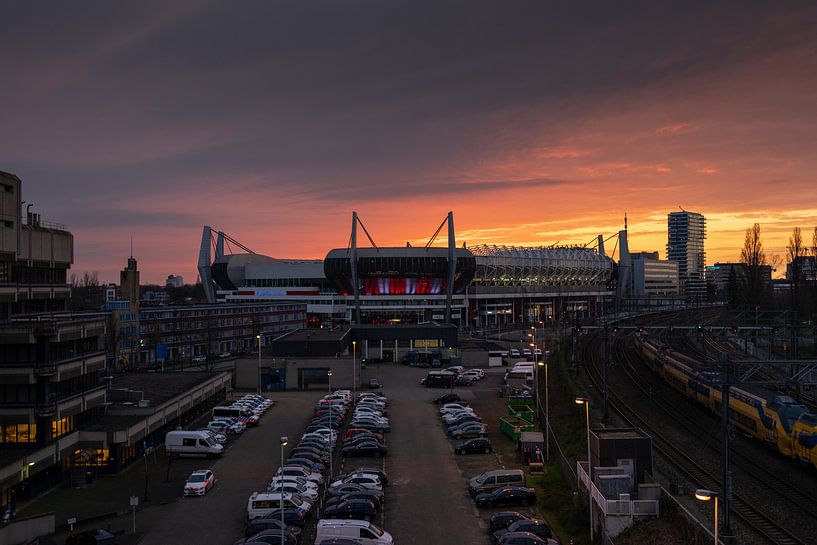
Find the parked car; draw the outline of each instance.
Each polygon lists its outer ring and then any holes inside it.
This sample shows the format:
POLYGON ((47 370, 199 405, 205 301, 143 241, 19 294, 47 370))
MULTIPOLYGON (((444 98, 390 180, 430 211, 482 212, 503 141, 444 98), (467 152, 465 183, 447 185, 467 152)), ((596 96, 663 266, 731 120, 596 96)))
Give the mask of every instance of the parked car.
POLYGON ((241 545, 253 543, 253 544, 260 543, 288 545, 297 545, 298 539, 294 534, 285 529, 275 528, 277 529, 272 529, 264 530, 256 534, 246 538, 243 538, 235 542, 234 545, 241 545))
POLYGON ((455 439, 460 440, 464 439, 485 437, 487 434, 487 426, 479 423, 469 423, 456 428, 450 435, 455 439))
POLYGON ((529 520, 528 516, 516 511, 501 511, 492 514, 489 520, 489 526, 488 530, 489 534, 493 535, 495 531, 502 529, 519 520, 529 520))
POLYGON ((376 378, 371 378, 368 384, 369 388, 373 389, 377 389, 382 388, 382 384, 380 380, 376 378))
POLYGON ((379 457, 384 456, 388 453, 388 449, 383 445, 374 441, 370 440, 342 447, 341 454, 344 456, 370 456, 379 457))
POLYGON ((536 499, 535 490, 531 488, 523 487, 502 487, 492 491, 478 494, 475 499, 477 506, 485 508, 492 507, 530 505, 535 503, 536 499))
POLYGON ((512 532, 504 535, 497 545, 558 545, 557 541, 550 539, 543 539, 529 532, 512 532))
POLYGON ((314 504, 318 499, 319 494, 317 490, 313 489, 290 482, 278 482, 268 487, 267 492, 284 492, 296 494, 302 498, 311 502, 314 504))
POLYGON ((322 463, 311 460, 307 458, 299 457, 291 457, 285 461, 285 465, 299 465, 308 469, 318 472, 322 472, 326 469, 326 465, 322 463))
POLYGON ((338 496, 332 496, 327 501, 326 506, 333 505, 349 499, 364 499, 370 501, 376 505, 374 506, 381 506, 385 500, 385 494, 381 491, 370 489, 354 492, 338 496))
POLYGON ((388 475, 383 469, 375 467, 359 467, 346 474, 338 475, 334 478, 337 480, 342 480, 347 477, 357 474, 365 474, 376 475, 384 485, 388 483, 388 475))
POLYGON ((308 489, 316 490, 316 492, 319 488, 318 484, 300 477, 294 476, 274 476, 267 487, 269 488, 273 488, 282 482, 285 483, 292 483, 308 489))
POLYGON ((448 393, 439 396, 433 400, 435 404, 445 404, 460 401, 459 395, 454 393, 448 393))
POLYGON ((496 530, 493 534, 494 541, 498 543, 505 534, 517 532, 528 532, 533 534, 542 539, 548 539, 552 537, 551 527, 545 521, 541 520, 522 519, 514 522, 505 528, 496 530))
POLYGON ((372 431, 366 428, 357 428, 351 427, 347 429, 346 436, 348 438, 354 437, 361 434, 368 435, 374 435, 380 443, 383 441, 384 437, 383 435, 372 431))
MULTIPOLYGON (((283 510, 283 519, 285 524, 290 527, 294 526, 302 529, 306 523, 306 513, 300 509, 294 508, 289 508, 285 507, 283 510)), ((266 521, 272 519, 280 521, 282 518, 282 513, 280 508, 274 508, 262 517, 256 518, 248 524, 248 526, 256 522, 266 521)))
POLYGON ((471 386, 476 379, 473 377, 466 375, 458 375, 454 380, 454 386, 471 386))
POLYGON ((520 357, 520 353, 518 349, 514 348, 513 348, 509 350, 510 354, 510 357, 514 357, 516 358, 520 357))
POLYGON ((330 491, 338 489, 344 485, 349 484, 361 485, 364 489, 382 490, 383 485, 379 478, 376 475, 360 473, 360 474, 355 473, 344 478, 344 480, 337 480, 330 485, 330 491))
MULTIPOLYGON (((280 529, 281 524, 280 513, 278 518, 266 517, 255 518, 252 522, 248 523, 245 529, 245 538, 255 535, 265 530, 280 529)), ((302 531, 299 525, 288 525, 285 519, 284 524, 284 528, 291 533, 297 538, 300 538, 302 531)), ((300 513, 296 510, 289 510, 295 513, 300 513)))
POLYGON ((188 478, 184 486, 184 496, 204 496, 214 485, 215 481, 214 474, 209 470, 196 470, 188 478))
POLYGON ((324 518, 348 518, 359 519, 369 521, 377 514, 377 508, 373 502, 363 499, 350 499, 325 508, 324 513, 324 518))
POLYGON ((490 442, 487 438, 474 438, 459 444, 455 447, 455 451, 457 454, 490 453, 492 450, 492 446, 490 442))
POLYGON ((367 488, 359 484, 351 483, 342 483, 337 486, 330 486, 327 490, 327 494, 330 498, 333 497, 341 497, 347 494, 369 490, 367 488))
POLYGON ((460 403, 446 403, 441 407, 439 411, 441 415, 443 415, 448 412, 463 411, 463 410, 473 412, 473 409, 467 405, 460 403))

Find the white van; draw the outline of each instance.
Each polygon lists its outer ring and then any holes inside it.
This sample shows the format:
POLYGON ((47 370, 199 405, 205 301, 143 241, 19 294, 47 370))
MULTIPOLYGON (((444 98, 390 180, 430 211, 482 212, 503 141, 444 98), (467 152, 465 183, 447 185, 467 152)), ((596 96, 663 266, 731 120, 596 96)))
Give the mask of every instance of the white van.
POLYGON ((168 432, 165 439, 165 449, 167 453, 182 456, 202 456, 209 457, 220 456, 223 452, 223 446, 216 443, 208 432, 202 431, 177 430, 168 432))
POLYGON ((247 511, 247 522, 259 517, 264 517, 280 507, 282 503, 284 508, 293 508, 298 510, 305 514, 309 513, 312 507, 312 503, 295 494, 287 492, 283 492, 283 501, 281 492, 263 493, 255 492, 248 498, 247 511))
POLYGON ((359 520, 335 519, 323 519, 318 522, 315 543, 321 543, 325 540, 337 538, 348 539, 352 540, 363 545, 393 545, 393 539, 391 535, 370 522, 359 520))

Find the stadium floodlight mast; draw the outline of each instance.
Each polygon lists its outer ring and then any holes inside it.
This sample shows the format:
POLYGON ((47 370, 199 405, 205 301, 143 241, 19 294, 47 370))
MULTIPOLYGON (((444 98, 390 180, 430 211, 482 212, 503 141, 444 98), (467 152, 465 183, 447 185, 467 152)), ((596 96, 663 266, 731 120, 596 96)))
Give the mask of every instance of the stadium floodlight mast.
POLYGON ((587 454, 588 460, 588 499, 590 523, 590 540, 592 544, 594 535, 593 518, 593 509, 592 488, 593 484, 592 479, 592 467, 590 447, 589 406, 590 402, 589 398, 579 397, 575 399, 575 403, 581 405, 585 405, 586 419, 587 454))

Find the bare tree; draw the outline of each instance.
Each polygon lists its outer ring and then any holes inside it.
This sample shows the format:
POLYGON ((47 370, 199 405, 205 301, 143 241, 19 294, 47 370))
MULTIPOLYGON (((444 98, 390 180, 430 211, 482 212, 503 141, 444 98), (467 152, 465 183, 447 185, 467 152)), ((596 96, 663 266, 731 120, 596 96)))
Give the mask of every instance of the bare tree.
POLYGON ((792 306, 796 312, 800 310, 800 292, 802 257, 804 257, 806 252, 803 241, 800 227, 795 227, 789 240, 787 247, 787 255, 789 266, 792 300, 792 306))
POLYGON ((771 266, 763 247, 760 224, 756 223, 752 227, 747 228, 743 247, 741 251, 741 260, 747 267, 747 272, 743 284, 743 300, 751 307, 759 306, 765 298, 766 284, 764 277, 764 270, 771 266))

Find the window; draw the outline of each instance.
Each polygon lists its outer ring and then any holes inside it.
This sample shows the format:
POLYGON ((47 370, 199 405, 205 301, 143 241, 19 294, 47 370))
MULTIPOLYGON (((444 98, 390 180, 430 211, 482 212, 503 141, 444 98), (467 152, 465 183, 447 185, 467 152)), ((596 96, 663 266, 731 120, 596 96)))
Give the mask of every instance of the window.
POLYGON ((3 226, 10 229, 14 227, 13 221, 9 220, 3 220, 2 222, 3 226))
POLYGON ((2 190, 7 193, 13 193, 13 186, 9 184, 1 184, 2 186, 2 190))
POLYGON ((182 442, 182 446, 192 447, 196 446, 196 439, 192 438, 184 438, 182 442))
POLYGON ((62 436, 74 429, 74 421, 73 417, 69 416, 70 417, 64 417, 58 420, 53 420, 51 424, 51 428, 52 438, 57 438, 62 436))
POLYGON ((0 426, 0 443, 35 443, 37 426, 36 424, 11 424, 0 426))

